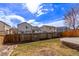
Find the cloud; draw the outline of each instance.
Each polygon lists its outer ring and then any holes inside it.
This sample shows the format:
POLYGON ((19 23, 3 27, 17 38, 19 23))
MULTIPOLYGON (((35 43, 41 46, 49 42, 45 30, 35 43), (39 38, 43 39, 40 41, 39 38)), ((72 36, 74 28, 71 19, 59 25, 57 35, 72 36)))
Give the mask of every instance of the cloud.
POLYGON ((35 2, 31 1, 28 0, 24 5, 23 3, 24 8, 28 8, 28 9, 31 13, 35 13, 36 12, 38 8, 41 3, 39 2, 33 1, 35 2))
POLYGON ((42 12, 42 10, 39 10, 36 14, 37 17, 46 13, 42 12))
MULTIPOLYGON (((49 10, 52 11, 54 11, 54 7, 53 9, 52 5, 48 4, 50 5, 47 5, 51 7, 49 9, 48 7, 43 9, 43 5, 40 5, 44 2, 39 2, 39 0, 35 0, 33 3, 33 0, 31 1, 27 0, 29 1, 26 1, 26 3, 22 4, 24 9, 28 9, 31 13, 36 15, 36 17, 38 17, 49 12, 49 10)), ((46 4, 45 3, 45 5, 46 5, 46 4)))
POLYGON ((44 4, 41 4, 36 12, 36 15, 37 17, 42 15, 45 14, 46 14, 51 11, 53 12, 54 11, 54 7, 52 7, 52 3, 47 3, 49 4, 42 3, 44 4))
POLYGON ((6 9, 0 8, 0 21, 2 21, 10 25, 11 26, 15 26, 17 25, 13 23, 12 20, 17 19, 15 20, 19 20, 21 22, 25 22, 26 20, 21 16, 15 14, 11 12, 8 8, 6 9))
POLYGON ((31 13, 35 13, 37 10, 40 4, 45 3, 49 3, 47 2, 51 3, 53 1, 51 0, 45 0, 47 1, 41 0, 26 0, 24 3, 26 4, 23 4, 24 8, 28 8, 28 9, 31 13))
POLYGON ((1 17, 0 16, 0 21, 2 21, 8 24, 13 27, 13 26, 17 27, 15 26, 17 25, 10 20, 15 20, 16 19, 20 21, 21 22, 25 22, 25 19, 22 17, 18 15, 7 15, 9 16, 1 17))
POLYGON ((67 26, 65 24, 65 20, 63 20, 63 17, 65 16, 60 17, 62 18, 53 19, 56 21, 52 21, 48 23, 43 24, 43 25, 47 25, 51 26, 60 27, 67 26))
POLYGON ((6 9, 0 8, 0 21, 2 21, 10 25, 14 25, 13 24, 10 20, 10 18, 9 20, 6 16, 10 14, 10 10, 8 9, 6 9))
MULTIPOLYGON (((60 21, 50 22, 50 23, 41 23, 41 22, 37 22, 35 19, 31 19, 27 21, 25 20, 25 18, 22 17, 23 16, 17 15, 9 10, 9 9, 2 9, 0 8, 0 21, 6 22, 4 22, 12 26, 16 26, 17 25, 10 20, 16 19, 22 22, 27 22, 30 23, 31 25, 33 25, 33 26, 39 26, 39 27, 43 25, 51 25, 51 26, 63 26, 65 24, 63 23, 64 21, 63 20, 60 20, 60 21)), ((28 6, 28 8, 32 13, 35 13, 37 11, 38 7, 42 3, 30 2, 30 3, 27 3, 27 4, 25 3, 25 5, 24 6, 28 6), (32 4, 34 4, 34 8, 32 4), (34 3, 35 3, 35 4, 34 3)), ((48 11, 48 9, 38 10, 38 16, 39 16, 45 13, 48 11), (42 12, 42 11, 46 11, 46 12, 42 12)), ((41 9, 43 6, 40 6, 41 9)), ((53 11, 53 9, 51 9, 53 11)))
POLYGON ((64 20, 54 21, 55 22, 45 23, 37 22, 36 20, 32 19, 30 20, 28 20, 27 23, 31 24, 31 25, 40 27, 44 25, 54 26, 57 27, 61 27, 65 26, 64 20))
POLYGON ((60 27, 65 26, 64 20, 61 20, 53 22, 46 24, 51 26, 60 27))
POLYGON ((4 19, 8 21, 5 21, 7 23, 13 27, 13 26, 16 27, 17 27, 17 24, 14 23, 10 20, 15 20, 15 19, 20 21, 21 22, 26 22, 26 20, 22 17, 18 15, 9 15, 4 17, 6 17, 6 19, 4 19))
POLYGON ((41 22, 38 22, 34 19, 30 19, 32 20, 29 20, 26 22, 34 26, 39 26, 39 27, 43 25, 41 22))
POLYGON ((10 25, 10 26, 14 25, 13 22, 12 23, 10 19, 3 18, 5 19, 1 18, 0 17, 0 21, 6 22, 5 23, 10 25))
POLYGON ((26 22, 26 20, 22 17, 18 15, 9 15, 5 17, 11 19, 16 19, 22 22, 26 22))
POLYGON ((28 23, 32 23, 36 21, 33 19, 27 21, 28 23))
MULTIPOLYGON (((41 0, 27 0, 27 2, 26 0, 24 4, 21 4, 25 7, 22 8, 26 9, 27 8, 30 12, 34 14, 35 12, 36 14, 36 12, 39 8, 39 6, 43 3, 49 3, 47 2, 51 3, 53 1, 51 0, 45 0, 47 1, 41 0)), ((52 8, 52 10, 53 10, 53 9, 52 8)))

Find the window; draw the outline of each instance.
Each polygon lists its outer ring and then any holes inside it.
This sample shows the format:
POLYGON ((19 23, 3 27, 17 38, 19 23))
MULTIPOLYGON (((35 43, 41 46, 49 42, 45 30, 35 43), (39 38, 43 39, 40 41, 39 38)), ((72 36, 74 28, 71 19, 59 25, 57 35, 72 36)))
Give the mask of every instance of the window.
POLYGON ((26 30, 28 28, 26 25, 26 30))

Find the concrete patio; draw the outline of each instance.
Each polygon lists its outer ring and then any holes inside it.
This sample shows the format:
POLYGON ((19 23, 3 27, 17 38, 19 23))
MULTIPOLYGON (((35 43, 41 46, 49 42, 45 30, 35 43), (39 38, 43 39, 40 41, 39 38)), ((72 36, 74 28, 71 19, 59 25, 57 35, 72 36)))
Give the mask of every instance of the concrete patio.
POLYGON ((60 38, 60 41, 71 42, 69 43, 79 44, 79 37, 66 37, 64 38, 60 38))
POLYGON ((79 50, 79 37, 67 37, 63 38, 60 38, 60 41, 67 46, 69 46, 71 48, 79 50))

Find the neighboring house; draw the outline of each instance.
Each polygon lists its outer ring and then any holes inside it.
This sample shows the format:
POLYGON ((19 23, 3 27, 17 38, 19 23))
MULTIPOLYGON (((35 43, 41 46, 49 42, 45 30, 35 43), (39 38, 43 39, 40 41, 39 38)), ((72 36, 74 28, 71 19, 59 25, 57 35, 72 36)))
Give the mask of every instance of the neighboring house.
POLYGON ((59 32, 63 32, 67 30, 69 30, 69 28, 65 27, 56 27, 58 33, 59 32))
POLYGON ((9 29, 12 27, 4 22, 0 21, 0 34, 9 34, 9 29))
POLYGON ((40 27, 42 32, 56 32, 56 28, 53 26, 49 26, 45 25, 41 27, 40 27))
POLYGON ((40 33, 41 31, 41 29, 39 27, 35 26, 33 26, 32 29, 33 32, 36 33, 40 33))
POLYGON ((10 34, 18 34, 18 29, 14 27, 9 30, 10 34))
POLYGON ((18 24, 17 29, 18 29, 18 33, 39 33, 41 31, 39 27, 35 26, 33 26, 30 24, 26 22, 25 22, 18 24))
POLYGON ((30 23, 24 22, 19 24, 18 23, 17 30, 18 28, 18 33, 32 33, 32 25, 28 24, 30 23))

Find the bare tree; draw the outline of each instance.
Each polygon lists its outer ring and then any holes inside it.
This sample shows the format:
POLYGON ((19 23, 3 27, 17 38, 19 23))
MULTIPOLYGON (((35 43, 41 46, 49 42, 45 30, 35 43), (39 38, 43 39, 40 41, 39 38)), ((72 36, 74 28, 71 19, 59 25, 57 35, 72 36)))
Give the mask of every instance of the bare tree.
POLYGON ((64 17, 65 23, 67 26, 67 27, 75 29, 77 29, 77 28, 79 24, 78 25, 79 21, 77 18, 79 17, 79 8, 71 8, 67 13, 67 15, 66 13, 64 17))

